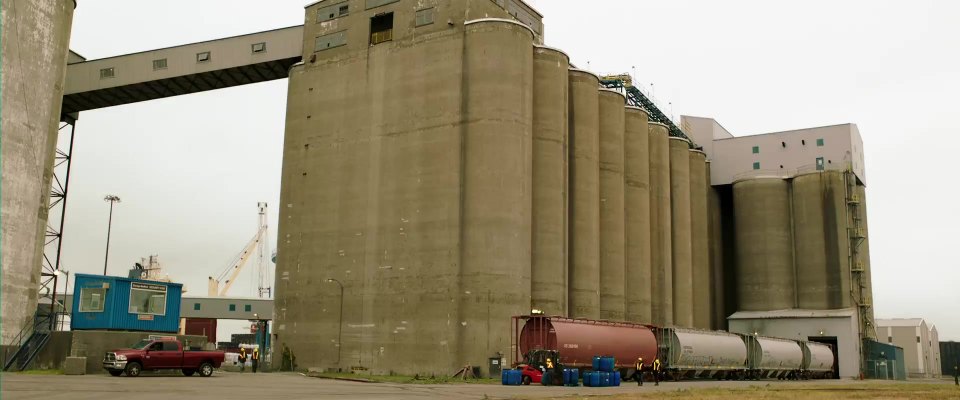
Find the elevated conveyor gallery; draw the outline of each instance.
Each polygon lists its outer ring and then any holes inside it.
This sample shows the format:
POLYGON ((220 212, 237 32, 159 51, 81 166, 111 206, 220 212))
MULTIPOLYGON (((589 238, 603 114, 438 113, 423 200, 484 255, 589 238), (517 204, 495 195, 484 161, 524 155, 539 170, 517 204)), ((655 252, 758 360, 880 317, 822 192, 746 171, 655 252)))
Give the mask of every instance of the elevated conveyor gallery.
POLYGON ((100 59, 76 62, 68 65, 62 112, 68 114, 95 109, 285 78, 291 66, 302 59, 303 26, 294 26, 279 29, 100 59))

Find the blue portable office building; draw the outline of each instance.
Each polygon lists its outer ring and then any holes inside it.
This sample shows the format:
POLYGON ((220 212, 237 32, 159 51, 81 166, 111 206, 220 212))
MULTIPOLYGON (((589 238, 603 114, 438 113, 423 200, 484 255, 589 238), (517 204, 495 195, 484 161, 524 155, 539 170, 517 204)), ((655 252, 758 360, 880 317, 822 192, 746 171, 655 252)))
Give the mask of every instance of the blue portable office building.
POLYGON ((77 274, 75 280, 71 325, 71 330, 108 330, 162 332, 177 332, 179 327, 182 284, 109 276, 77 274))

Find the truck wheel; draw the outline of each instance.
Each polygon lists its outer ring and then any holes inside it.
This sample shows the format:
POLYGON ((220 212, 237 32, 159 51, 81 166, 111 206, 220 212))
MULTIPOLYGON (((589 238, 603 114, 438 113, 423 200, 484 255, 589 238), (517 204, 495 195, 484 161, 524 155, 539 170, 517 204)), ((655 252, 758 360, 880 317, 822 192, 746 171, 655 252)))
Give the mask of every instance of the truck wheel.
POLYGON ((142 370, 142 366, 137 362, 130 362, 125 366, 124 372, 127 377, 138 377, 142 370))
POLYGON ((183 375, 188 376, 192 376, 195 374, 196 370, 192 369, 182 369, 182 371, 183 375))
POLYGON ((522 381, 523 385, 530 385, 531 383, 531 378, 528 376, 523 376, 522 381))
POLYGON ((205 362, 201 364, 199 368, 199 372, 200 376, 204 377, 208 377, 212 375, 214 370, 214 368, 212 364, 208 362, 205 362))
POLYGON ((121 375, 124 371, 120 370, 108 370, 108 373, 112 376, 116 377, 121 375))

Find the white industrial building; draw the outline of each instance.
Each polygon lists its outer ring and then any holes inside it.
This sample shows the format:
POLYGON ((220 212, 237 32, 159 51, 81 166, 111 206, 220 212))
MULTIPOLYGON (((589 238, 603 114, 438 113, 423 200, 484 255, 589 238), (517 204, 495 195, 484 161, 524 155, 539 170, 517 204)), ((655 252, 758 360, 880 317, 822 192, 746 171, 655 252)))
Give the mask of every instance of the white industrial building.
POLYGON ((902 319, 878 319, 876 323, 878 339, 902 348, 904 352, 905 366, 908 376, 912 378, 936 378, 941 376, 941 362, 938 333, 935 326, 929 326, 922 318, 906 318, 902 319))

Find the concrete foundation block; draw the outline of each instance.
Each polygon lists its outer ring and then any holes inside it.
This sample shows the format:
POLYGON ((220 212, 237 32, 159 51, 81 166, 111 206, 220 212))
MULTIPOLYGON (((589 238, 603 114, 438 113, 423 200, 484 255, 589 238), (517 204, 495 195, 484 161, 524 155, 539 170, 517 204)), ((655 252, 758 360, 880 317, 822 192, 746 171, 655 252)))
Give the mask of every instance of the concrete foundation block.
POLYGON ((86 374, 86 357, 67 357, 64 364, 64 371, 65 375, 82 375, 86 374))

